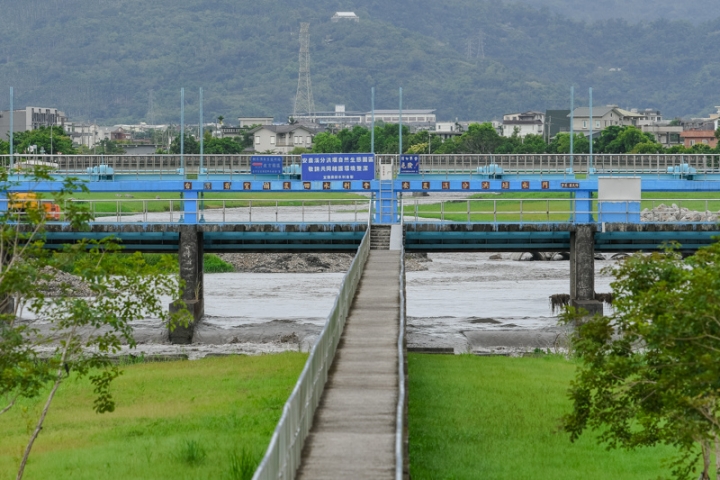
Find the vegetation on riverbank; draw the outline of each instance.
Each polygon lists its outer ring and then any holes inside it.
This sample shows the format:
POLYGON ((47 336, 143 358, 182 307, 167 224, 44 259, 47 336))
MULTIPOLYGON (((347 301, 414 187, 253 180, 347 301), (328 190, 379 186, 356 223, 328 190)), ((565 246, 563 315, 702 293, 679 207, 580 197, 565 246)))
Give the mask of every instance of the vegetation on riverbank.
POLYGON ((553 478, 557 480, 582 478, 587 480, 614 478, 646 480, 670 473, 658 467, 665 460, 677 453, 669 448, 639 449, 633 452, 607 450, 596 442, 594 435, 588 434, 571 444, 568 434, 560 430, 560 418, 572 409, 567 390, 576 368, 575 364, 560 357, 523 358, 429 355, 409 354, 409 433, 410 473, 414 479, 457 478, 488 478, 497 479, 553 478))
MULTIPOLYGON (((94 413, 92 407, 92 390, 87 379, 70 378, 62 386, 52 407, 27 468, 27 478, 81 479, 179 479, 190 478, 249 479, 265 450, 287 399, 307 358, 303 353, 289 352, 275 355, 226 357, 187 361, 130 365, 124 368, 124 374, 114 381, 113 392, 118 405, 115 412, 101 415, 94 413)), ((41 399, 21 401, 17 407, 0 418, 0 480, 15 478, 17 463, 28 434, 28 421, 42 406, 41 399)))

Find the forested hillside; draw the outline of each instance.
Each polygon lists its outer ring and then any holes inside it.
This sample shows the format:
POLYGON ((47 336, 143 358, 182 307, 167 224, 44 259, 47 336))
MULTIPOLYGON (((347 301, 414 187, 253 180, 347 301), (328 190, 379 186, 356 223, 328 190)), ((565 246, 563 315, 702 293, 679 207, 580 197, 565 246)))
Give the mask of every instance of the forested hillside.
POLYGON ((555 12, 577 19, 591 21, 616 18, 636 22, 651 21, 659 19, 678 19, 687 20, 694 23, 700 23, 710 18, 717 18, 720 14, 720 2, 713 0, 694 0, 690 1, 672 0, 514 0, 518 3, 523 3, 538 7, 546 7, 555 12))
MULTIPOLYGON (((350 111, 370 109, 370 86, 377 87, 376 108, 396 108, 398 87, 403 86, 405 108, 436 108, 439 119, 489 120, 509 111, 567 107, 570 84, 576 85, 578 104, 587 100, 587 87, 593 86, 596 103, 616 103, 623 107, 660 108, 666 117, 708 113, 720 100, 717 81, 720 71, 715 45, 720 37, 720 18, 695 25, 685 21, 660 20, 636 25, 619 19, 588 23, 560 16, 549 9, 538 10, 528 5, 484 0, 401 0, 390 2, 383 0, 296 0, 290 4, 265 0, 0 0, 0 29, 4 34, 0 49, 0 108, 8 108, 7 87, 15 86, 17 105, 58 106, 75 119, 115 122, 151 121, 151 104, 156 122, 179 121, 179 87, 186 87, 187 117, 197 116, 197 87, 204 89, 206 119, 221 115, 230 121, 238 115, 274 115, 279 121, 291 113, 297 83, 299 22, 311 22, 311 70, 316 109, 329 111, 335 103, 344 103, 350 111), (336 10, 355 10, 361 18, 360 23, 329 22, 336 10)), ((561 0, 526 0, 561 5, 561 0)), ((641 0, 632 0, 627 8, 636 8, 641 0)))

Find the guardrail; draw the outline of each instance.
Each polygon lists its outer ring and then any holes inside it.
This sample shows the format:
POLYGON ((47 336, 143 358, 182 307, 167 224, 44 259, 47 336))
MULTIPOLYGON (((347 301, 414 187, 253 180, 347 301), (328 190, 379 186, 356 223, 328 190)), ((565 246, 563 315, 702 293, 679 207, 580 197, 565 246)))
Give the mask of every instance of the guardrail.
MULTIPOLYGON (((501 171, 507 174, 561 174, 565 175, 594 173, 606 175, 655 174, 669 174, 668 169, 679 167, 678 174, 720 174, 720 154, 596 154, 592 156, 585 154, 541 154, 507 155, 481 154, 433 155, 422 154, 420 158, 419 174, 484 174, 501 171)), ((191 175, 222 175, 231 179, 233 175, 250 175, 252 155, 203 155, 202 162, 200 155, 67 155, 37 155, 15 154, 13 164, 30 166, 34 164, 41 164, 54 168, 59 174, 78 175, 103 175, 102 165, 111 168, 114 174, 133 174, 138 176, 148 174, 164 176, 191 175)), ((281 155, 287 175, 300 175, 301 155, 281 155)), ((378 170, 381 159, 393 159, 396 174, 399 168, 398 155, 377 154, 376 168, 378 170)), ((0 164, 10 165, 10 155, 1 155, 0 164)))
MULTIPOLYGON (((396 416, 396 436, 395 447, 396 463, 395 474, 396 480, 403 480, 406 466, 407 442, 407 426, 405 422, 408 398, 407 382, 406 339, 405 335, 406 325, 406 303, 405 280, 405 261, 404 238, 401 248, 401 266, 399 278, 400 306, 398 345, 398 384, 399 384, 397 409, 396 416)), ((404 222, 401 215, 401 225, 402 233, 404 236, 404 222)))
MULTIPOLYGON (((187 212, 197 214, 199 221, 210 223, 330 223, 334 222, 363 223, 368 221, 370 200, 362 199, 278 199, 258 198, 206 197, 199 199, 133 199, 131 194, 123 194, 123 197, 103 199, 74 199, 70 201, 87 205, 92 213, 96 223, 178 223, 187 212), (190 205, 183 206, 183 201, 190 205)), ((54 220, 64 221, 65 206, 61 205, 60 216, 54 220)))
POLYGON ((314 414, 320 400, 337 347, 370 250, 370 223, 350 268, 343 281, 331 312, 325 325, 310 353, 309 357, 294 389, 284 407, 282 416, 274 432, 265 455, 254 475, 252 480, 288 480, 293 479, 300 464, 302 449, 313 422, 314 414))
POLYGON ((720 216, 720 198, 662 198, 644 199, 638 202, 601 202, 597 199, 553 198, 520 198, 503 197, 499 198, 446 199, 438 198, 422 198, 402 199, 399 208, 406 223, 447 222, 484 223, 573 223, 575 218, 592 216, 596 221, 603 221, 600 215, 602 203, 603 213, 618 222, 635 223, 643 222, 652 223, 718 223, 720 216))

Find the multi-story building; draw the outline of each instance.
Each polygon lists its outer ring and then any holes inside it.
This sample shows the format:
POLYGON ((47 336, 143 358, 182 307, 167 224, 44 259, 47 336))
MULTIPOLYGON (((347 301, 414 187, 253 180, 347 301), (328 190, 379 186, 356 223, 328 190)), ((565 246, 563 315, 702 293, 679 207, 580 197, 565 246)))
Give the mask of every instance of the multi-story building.
POLYGON ((540 135, 544 134, 545 113, 533 111, 523 112, 524 113, 507 114, 503 116, 502 129, 502 136, 506 137, 510 137, 517 131, 518 135, 522 138, 529 134, 540 135))
POLYGON ((254 152, 272 152, 282 154, 286 154, 298 147, 312 149, 314 136, 322 130, 320 129, 299 124, 291 125, 266 125, 257 127, 250 132, 254 135, 253 146, 254 152))
MULTIPOLYGON (((58 126, 64 126, 67 120, 66 115, 61 111, 55 108, 27 107, 23 109, 15 109, 13 113, 13 128, 14 132, 23 132, 37 129, 41 127, 58 126)), ((10 110, 6 111, 0 111, 0 138, 6 139, 9 135, 10 127, 10 110)))

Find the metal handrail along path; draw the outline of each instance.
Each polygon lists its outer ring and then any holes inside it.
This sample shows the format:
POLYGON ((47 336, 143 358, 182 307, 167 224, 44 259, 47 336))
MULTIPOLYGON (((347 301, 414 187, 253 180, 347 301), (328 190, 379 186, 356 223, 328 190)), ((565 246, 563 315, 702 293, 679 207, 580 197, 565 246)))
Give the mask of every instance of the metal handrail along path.
MULTIPOLYGON (((395 447, 396 463, 395 474, 396 480, 403 480, 404 476, 405 458, 405 416, 407 401, 407 390, 405 370, 406 363, 405 352, 406 307, 405 303, 406 299, 405 292, 405 253, 404 238, 401 247, 401 266, 399 278, 400 308, 399 320, 398 349, 398 400, 396 416, 396 432, 395 447)), ((401 211, 400 222, 400 226, 404 236, 404 222, 401 211)))
POLYGON ((283 410, 282 416, 274 432, 265 455, 254 475, 252 480, 289 480, 294 479, 299 466, 305 441, 311 428, 315 412, 323 392, 337 347, 370 250, 370 222, 368 228, 349 270, 344 278, 337 297, 323 329, 311 351, 304 368, 283 410))

